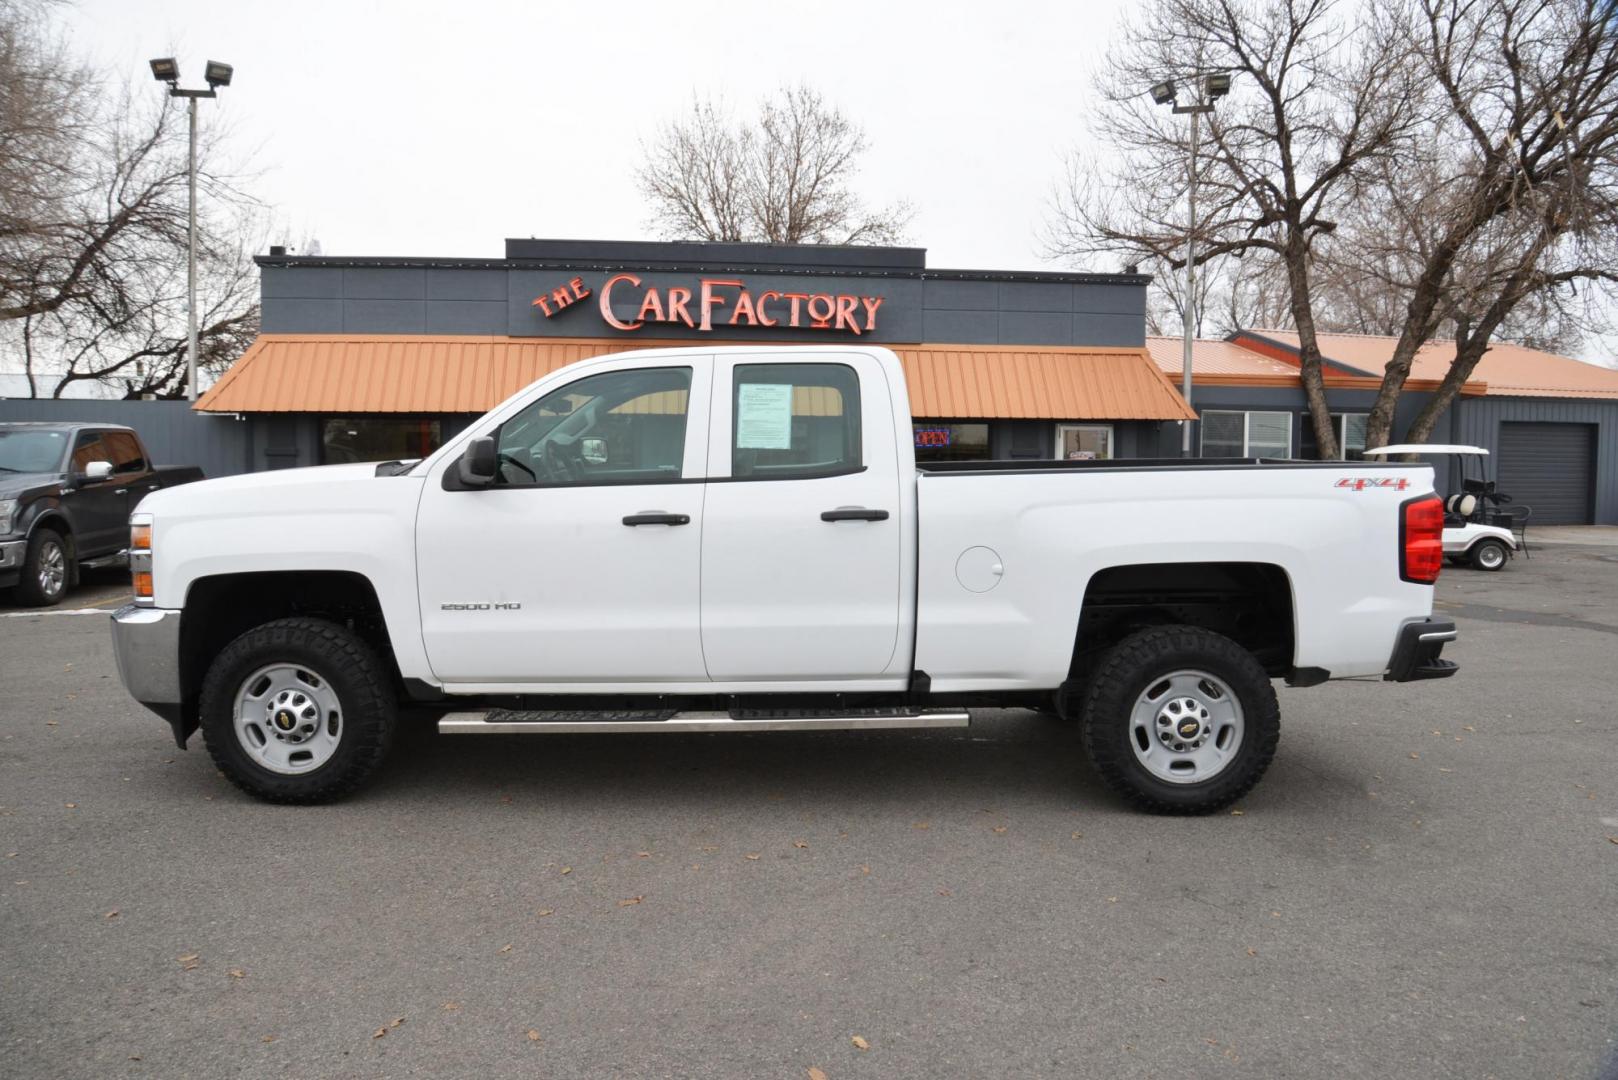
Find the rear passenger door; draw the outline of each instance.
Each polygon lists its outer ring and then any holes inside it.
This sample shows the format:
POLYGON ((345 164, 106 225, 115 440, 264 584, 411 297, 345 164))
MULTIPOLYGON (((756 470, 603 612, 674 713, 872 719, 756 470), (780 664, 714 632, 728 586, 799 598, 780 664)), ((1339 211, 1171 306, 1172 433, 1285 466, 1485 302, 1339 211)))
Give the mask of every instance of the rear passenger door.
POLYGON ((894 663, 900 619, 901 507, 892 404, 883 371, 873 358, 853 353, 804 354, 720 354, 715 372, 702 543, 701 638, 708 675, 715 682, 769 683, 878 678, 894 663))

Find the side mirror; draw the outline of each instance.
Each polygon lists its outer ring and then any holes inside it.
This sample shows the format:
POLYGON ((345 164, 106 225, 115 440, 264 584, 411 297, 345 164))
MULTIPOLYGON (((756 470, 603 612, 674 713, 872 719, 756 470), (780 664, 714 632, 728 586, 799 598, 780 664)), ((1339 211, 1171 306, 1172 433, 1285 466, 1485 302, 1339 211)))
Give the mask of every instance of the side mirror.
POLYGON ((467 445, 458 462, 458 470, 461 481, 469 487, 481 487, 491 485, 497 476, 498 466, 495 441, 492 437, 482 437, 473 440, 467 445))
POLYGON ((87 463, 84 474, 86 481, 99 481, 104 480, 111 476, 113 469, 112 463, 104 460, 97 460, 87 463))
POLYGON ((586 437, 581 440, 580 445, 581 458, 583 462, 593 465, 605 465, 609 459, 606 439, 599 437, 586 437))

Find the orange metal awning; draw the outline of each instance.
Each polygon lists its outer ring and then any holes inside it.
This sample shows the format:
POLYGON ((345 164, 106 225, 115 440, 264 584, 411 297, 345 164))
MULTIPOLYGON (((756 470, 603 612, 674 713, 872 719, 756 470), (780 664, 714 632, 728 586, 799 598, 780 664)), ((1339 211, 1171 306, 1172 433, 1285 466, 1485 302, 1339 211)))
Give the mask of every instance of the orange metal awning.
MULTIPOLYGON (((396 413, 480 413, 551 371, 582 359, 636 348, 690 346, 694 342, 515 338, 484 336, 267 334, 262 336, 196 404, 198 410, 217 412, 396 413)), ((893 347, 905 369, 913 416, 942 419, 999 418, 1114 420, 1175 420, 1195 417, 1144 348, 913 345, 893 347)))

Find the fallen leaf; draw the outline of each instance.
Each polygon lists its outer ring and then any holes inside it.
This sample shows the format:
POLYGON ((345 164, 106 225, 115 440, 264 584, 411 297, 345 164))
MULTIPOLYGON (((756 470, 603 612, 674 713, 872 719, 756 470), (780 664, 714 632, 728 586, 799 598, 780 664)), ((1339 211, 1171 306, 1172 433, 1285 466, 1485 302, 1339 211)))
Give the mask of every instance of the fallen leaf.
POLYGON ((375 1031, 371 1037, 374 1039, 378 1039, 384 1037, 387 1033, 387 1027, 380 1027, 375 1031))
POLYGON ((930 823, 925 821, 921 822, 913 823, 913 828, 919 830, 926 830, 930 828, 930 823))
POLYGON ((46 726, 58 726, 59 721, 52 720, 46 722, 46 726))
POLYGON ((389 1028, 396 1028, 405 1022, 406 1017, 397 1017, 391 1021, 388 1025, 389 1028))
POLYGON ((537 912, 537 917, 545 917, 554 914, 554 909, 542 909, 537 912))
POLYGON ((1606 838, 1613 844, 1618 844, 1618 836, 1610 836, 1606 838))
POLYGON ((641 858, 647 858, 651 857, 651 853, 648 851, 641 851, 637 852, 637 856, 641 858))
POLYGON ((1453 771, 1451 768, 1440 767, 1438 771, 1442 773, 1452 773, 1453 771))
POLYGON ((563 875, 567 875, 571 873, 573 869, 571 866, 563 866, 560 872, 563 875))
POLYGON ((1412 759, 1419 759, 1420 755, 1416 752, 1411 752, 1408 756, 1412 759))
POLYGON ((797 849, 805 849, 809 846, 807 842, 802 840, 796 840, 792 842, 792 846, 797 849))
POLYGON ((952 892, 948 888, 940 887, 937 891, 938 895, 946 897, 952 896, 952 892))
POLYGON ((761 854, 757 853, 749 853, 744 856, 747 860, 751 860, 755 861, 761 859, 761 854))
POLYGON ((453 1001, 447 1001, 442 1004, 441 1008, 446 1011, 457 1011, 461 1009, 461 1005, 457 1002, 453 1001))
POLYGON ((997 834, 1003 834, 1007 832, 1007 826, 996 826, 991 830, 997 834))
POLYGON ((266 1043, 270 1043, 276 1040, 277 1037, 273 1035, 266 1035, 261 1037, 261 1042, 266 1043))
POLYGON ((619 900, 617 906, 622 907, 637 905, 642 904, 643 896, 635 896, 630 898, 619 900))
POLYGON ((706 853, 713 853, 718 851, 719 847, 716 845, 706 845, 701 847, 701 850, 706 853))
POLYGON ((246 972, 242 969, 237 968, 227 970, 227 975, 232 978, 237 979, 245 978, 246 972))
POLYGON ((77 807, 77 804, 72 802, 64 803, 64 807, 72 809, 77 807))
POLYGON ((871 869, 869 865, 863 865, 863 863, 860 867, 862 874, 867 875, 871 874, 871 869))
POLYGON ((1071 834, 1071 839, 1082 839, 1084 835, 1081 831, 1076 831, 1071 834))
POLYGON ((121 914, 120 910, 115 908, 105 913, 104 918, 109 919, 109 920, 117 917, 121 914))
POLYGON ((200 959, 199 954, 185 954, 180 956, 176 957, 176 961, 182 965, 194 963, 200 959))
POLYGON ((1109 903, 1117 903, 1119 898, 1116 896, 1108 896, 1107 899, 1109 903))
POLYGON ((513 945, 508 943, 499 949, 497 953, 506 953, 512 950, 513 945))
POLYGON ((851 1039, 852 1044, 858 1049, 862 1051, 867 1051, 870 1047, 869 1042, 861 1036, 856 1034, 851 1039))
POLYGON ((526 1035, 531 1042, 537 1043, 541 1041, 541 1035, 537 1030, 532 1028, 527 1030, 526 1035))
POLYGON ((1255 948, 1248 947, 1246 951, 1248 956, 1252 957, 1256 957, 1257 953, 1255 948))
POLYGON ((1229 812, 1231 816, 1244 816, 1245 811, 1241 809, 1233 809, 1229 812))
POLYGON ((807 1072, 808 1080, 829 1080, 826 1073, 817 1067, 808 1067, 807 1072))

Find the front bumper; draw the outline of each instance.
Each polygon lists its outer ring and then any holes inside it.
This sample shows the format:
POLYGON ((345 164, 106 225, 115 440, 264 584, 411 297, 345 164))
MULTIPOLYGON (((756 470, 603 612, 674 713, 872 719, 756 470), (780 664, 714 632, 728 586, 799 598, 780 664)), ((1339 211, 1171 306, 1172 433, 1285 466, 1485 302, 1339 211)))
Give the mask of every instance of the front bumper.
POLYGON ((1455 662, 1439 658, 1444 646, 1459 636, 1453 622, 1429 619, 1405 624, 1401 629, 1384 680, 1400 682, 1445 678, 1454 675, 1460 667, 1455 662))
POLYGON ((118 609, 112 616, 112 637, 117 668, 124 686, 137 701, 173 724, 177 723, 182 711, 183 698, 180 670, 180 611, 129 604, 118 609))
POLYGON ((27 549, 27 539, 0 542, 0 588, 15 584, 20 576, 22 567, 26 559, 27 549))

